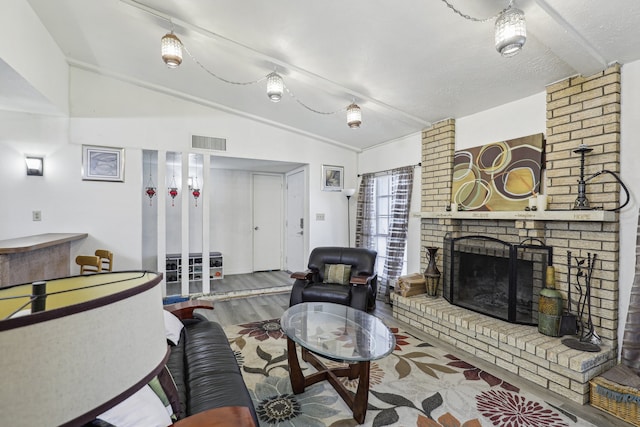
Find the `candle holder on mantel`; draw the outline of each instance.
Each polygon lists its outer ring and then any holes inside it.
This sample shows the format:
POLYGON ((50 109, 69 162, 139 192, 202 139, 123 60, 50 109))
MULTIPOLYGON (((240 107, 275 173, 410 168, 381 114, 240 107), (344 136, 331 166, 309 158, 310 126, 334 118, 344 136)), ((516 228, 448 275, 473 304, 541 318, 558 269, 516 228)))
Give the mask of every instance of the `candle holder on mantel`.
POLYGON ((428 264, 423 274, 425 278, 426 292, 427 296, 433 297, 437 296, 437 293, 440 280, 441 274, 436 265, 436 254, 439 247, 425 247, 426 251, 427 249, 428 264))

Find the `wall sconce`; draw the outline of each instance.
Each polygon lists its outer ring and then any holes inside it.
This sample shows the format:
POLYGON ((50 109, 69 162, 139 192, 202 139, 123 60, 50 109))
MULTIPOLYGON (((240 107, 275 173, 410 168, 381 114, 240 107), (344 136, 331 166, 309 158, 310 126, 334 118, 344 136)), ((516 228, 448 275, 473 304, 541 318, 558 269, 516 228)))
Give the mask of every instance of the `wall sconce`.
POLYGON ((43 157, 30 156, 26 156, 25 159, 27 176, 43 176, 43 166, 44 162, 43 157))

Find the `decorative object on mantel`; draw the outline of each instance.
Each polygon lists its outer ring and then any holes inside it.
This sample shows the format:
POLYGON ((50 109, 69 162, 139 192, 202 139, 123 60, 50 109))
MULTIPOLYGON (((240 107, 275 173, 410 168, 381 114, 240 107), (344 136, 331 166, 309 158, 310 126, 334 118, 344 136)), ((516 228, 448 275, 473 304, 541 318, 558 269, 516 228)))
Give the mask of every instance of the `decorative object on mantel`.
POLYGON ((589 251, 587 258, 579 259, 575 258, 578 269, 576 275, 576 287, 579 293, 578 306, 578 316, 580 327, 580 338, 566 338, 562 340, 563 344, 570 348, 590 352, 597 352, 601 350, 600 346, 601 340, 595 331, 592 319, 591 308, 591 282, 593 270, 597 256, 594 252, 593 256, 589 251), (587 261, 586 271, 582 268, 587 261), (587 320, 583 321, 586 311, 587 320), (581 282, 582 279, 584 282, 584 291, 581 282))
POLYGON ((586 183, 592 179, 604 173, 612 175, 620 185, 624 191, 626 196, 626 201, 618 207, 608 210, 613 211, 618 211, 627 205, 630 200, 630 195, 628 189, 617 174, 608 170, 604 170, 597 172, 585 179, 584 175, 585 159, 585 154, 594 150, 585 144, 581 144, 578 149, 573 151, 573 152, 581 155, 580 164, 580 178, 578 181, 578 195, 574 203, 573 210, 585 210, 598 209, 596 208, 592 208, 586 195, 586 183))
POLYGON ((424 247, 427 251, 428 265, 424 272, 424 276, 426 284, 426 290, 427 296, 433 297, 437 296, 437 293, 440 280, 441 274, 437 267, 436 262, 436 255, 439 247, 424 247))
POLYGON ((459 206, 457 210, 472 211, 520 211, 528 207, 529 199, 540 192, 540 180, 543 163, 544 141, 542 133, 509 140, 492 143, 482 146, 456 151, 454 157, 452 184, 452 202, 459 206))
MULTIPOLYGON (((580 154, 580 178, 578 182, 578 196, 574 203, 573 210, 586 210, 591 209, 589 202, 586 196, 586 182, 584 178, 585 154, 594 150, 585 144, 581 144, 578 149, 572 151, 575 153, 580 154)), ((593 176, 588 179, 594 178, 593 176)))

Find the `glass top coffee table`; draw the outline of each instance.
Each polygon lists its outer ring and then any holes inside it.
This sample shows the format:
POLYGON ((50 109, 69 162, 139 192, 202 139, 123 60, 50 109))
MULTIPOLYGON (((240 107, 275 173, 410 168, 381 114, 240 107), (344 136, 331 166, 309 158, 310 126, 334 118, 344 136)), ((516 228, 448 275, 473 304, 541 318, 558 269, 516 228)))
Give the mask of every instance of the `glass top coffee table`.
POLYGON ((330 303, 312 302, 295 305, 286 310, 281 319, 281 326, 287 337, 289 369, 293 392, 297 394, 304 392, 306 387, 324 380, 328 381, 352 410, 354 419, 360 424, 364 423, 368 399, 370 362, 384 357, 391 353, 395 347, 395 336, 381 320, 365 312, 347 306, 330 303), (305 377, 302 372, 296 351, 296 344, 300 345, 302 352, 302 359, 312 365, 318 371, 305 377), (355 397, 339 379, 339 377, 358 378, 358 386, 355 397), (348 363, 348 367, 328 368, 315 354, 331 360, 348 363))

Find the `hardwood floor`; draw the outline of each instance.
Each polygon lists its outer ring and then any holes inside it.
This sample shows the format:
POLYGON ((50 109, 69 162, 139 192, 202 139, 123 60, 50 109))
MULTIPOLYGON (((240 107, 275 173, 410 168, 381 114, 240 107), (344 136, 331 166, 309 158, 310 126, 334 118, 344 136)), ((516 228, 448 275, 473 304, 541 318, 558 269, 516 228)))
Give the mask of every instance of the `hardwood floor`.
MULTIPOLYGON (((214 311, 204 310, 198 312, 210 319, 218 322, 223 326, 233 325, 262 320, 279 318, 288 307, 289 297, 289 285, 293 282, 289 277, 288 273, 281 271, 232 276, 227 276, 214 287, 213 293, 244 291, 250 293, 269 288, 272 292, 274 287, 282 286, 287 287, 285 291, 268 293, 245 297, 235 296, 214 301, 214 311)), ((438 340, 407 324, 401 322, 393 318, 391 305, 378 301, 375 309, 372 314, 382 319, 386 319, 402 325, 405 330, 418 338, 458 355, 468 362, 481 369, 491 372, 526 391, 536 394, 551 404, 572 412, 599 427, 609 427, 618 426, 622 427, 633 426, 589 405, 579 405, 509 372, 450 345, 438 340)))
MULTIPOLYGON (((282 271, 274 271, 228 276, 223 279, 215 282, 211 294, 216 296, 213 311, 198 311, 203 315, 225 326, 262 320, 280 318, 289 305, 290 286, 293 282, 289 273, 282 271), (261 288, 270 291, 261 294, 261 288), (282 291, 277 290, 282 287, 282 291)), ((392 317, 391 306, 379 300, 373 314, 381 318, 388 316, 392 317)))

